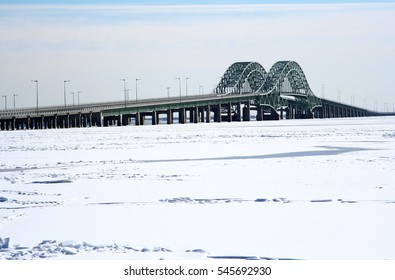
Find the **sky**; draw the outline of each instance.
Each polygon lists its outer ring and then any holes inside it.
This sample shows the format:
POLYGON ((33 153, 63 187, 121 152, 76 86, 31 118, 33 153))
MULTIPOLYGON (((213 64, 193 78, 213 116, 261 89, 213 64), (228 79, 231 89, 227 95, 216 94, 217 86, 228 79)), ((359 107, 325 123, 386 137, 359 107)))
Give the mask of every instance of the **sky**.
MULTIPOLYGON (((131 101, 135 99, 137 77, 139 98, 167 97, 167 86, 171 96, 179 96, 177 77, 181 77, 183 96, 186 91, 185 77, 188 77, 188 94, 210 93, 225 71, 232 63, 240 61, 254 61, 259 63, 268 71, 275 62, 281 60, 297 61, 304 71, 311 88, 316 95, 335 100, 340 96, 341 102, 350 103, 353 98, 356 106, 391 111, 395 110, 395 96, 392 84, 395 60, 395 1, 382 1, 378 3, 363 1, 294 1, 252 1, 114 1, 89 0, 83 1, 0 1, 0 96, 7 95, 7 108, 13 108, 13 97, 16 93, 16 107, 34 107, 36 103, 35 84, 30 80, 39 80, 39 106, 63 105, 64 80, 71 80, 66 86, 68 104, 72 104, 72 92, 80 92, 80 103, 86 103, 123 100, 124 94, 121 79, 125 78, 131 101)), ((0 98, 0 110, 4 109, 5 98, 0 98)))

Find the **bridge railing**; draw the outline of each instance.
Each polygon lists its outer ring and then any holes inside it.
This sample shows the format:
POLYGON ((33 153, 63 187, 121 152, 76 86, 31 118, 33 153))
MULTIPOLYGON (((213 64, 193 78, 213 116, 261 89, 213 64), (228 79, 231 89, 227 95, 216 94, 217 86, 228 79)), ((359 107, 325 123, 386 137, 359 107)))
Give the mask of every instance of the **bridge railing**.
MULTIPOLYGON (((33 107, 21 108, 16 109, 0 110, 0 117, 2 118, 24 116, 34 116, 62 114, 73 114, 80 113, 99 112, 103 110, 110 109, 116 109, 125 107, 125 101, 108 101, 110 102, 89 103, 77 105, 59 106, 45 106, 37 108, 33 107)), ((212 98, 214 96, 211 94, 199 95, 181 96, 181 98, 178 96, 174 97, 156 98, 148 98, 135 101, 130 100, 126 101, 126 107, 135 107, 148 104, 155 103, 164 103, 198 99, 212 98)))

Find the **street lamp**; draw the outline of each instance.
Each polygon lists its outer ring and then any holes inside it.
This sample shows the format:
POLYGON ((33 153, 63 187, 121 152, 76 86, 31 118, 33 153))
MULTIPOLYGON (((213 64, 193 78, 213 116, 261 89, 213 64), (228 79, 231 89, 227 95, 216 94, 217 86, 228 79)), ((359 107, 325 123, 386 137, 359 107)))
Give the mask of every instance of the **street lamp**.
POLYGON ((15 97, 19 95, 16 94, 13 94, 14 108, 15 110, 16 106, 15 97))
POLYGON ((66 83, 71 81, 67 80, 64 80, 64 104, 65 110, 67 108, 66 97, 66 83))
POLYGON ((138 100, 138 81, 142 79, 139 78, 134 79, 136 80, 136 104, 138 100))
POLYGON ((188 97, 188 80, 192 78, 187 77, 186 80, 186 97, 188 97))
POLYGON ((5 110, 7 110, 7 97, 8 96, 4 95, 1 97, 5 98, 5 110))
POLYGON ((203 94, 204 96, 204 88, 201 84, 199 87, 199 94, 203 94))
POLYGON ((179 83, 179 91, 180 101, 181 99, 181 78, 176 78, 175 77, 176 81, 178 79, 179 83))
POLYGON ((78 105, 80 105, 80 93, 82 93, 82 91, 78 91, 77 94, 78 105))
POLYGON ((120 81, 123 81, 124 85, 124 92, 125 104, 125 108, 127 105, 126 104, 127 100, 126 93, 126 79, 122 78, 124 79, 120 79, 120 81))
POLYGON ((75 105, 74 99, 75 93, 76 92, 70 92, 71 95, 73 95, 73 108, 75 105))
POLYGON ((167 97, 170 98, 170 87, 167 87, 167 97))
POLYGON ((36 83, 36 108, 38 114, 38 112, 39 101, 37 100, 39 100, 38 93, 38 80, 32 80, 30 81, 36 83))

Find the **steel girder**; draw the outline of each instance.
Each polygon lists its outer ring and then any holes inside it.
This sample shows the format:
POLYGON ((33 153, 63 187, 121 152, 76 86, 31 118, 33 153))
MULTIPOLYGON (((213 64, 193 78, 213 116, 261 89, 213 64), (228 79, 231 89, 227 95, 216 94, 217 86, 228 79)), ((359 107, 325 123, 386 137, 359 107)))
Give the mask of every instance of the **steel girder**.
POLYGON ((218 95, 226 95, 241 94, 247 92, 258 92, 260 88, 264 85, 267 74, 266 70, 258 63, 254 62, 238 62, 231 65, 225 72, 216 88, 214 89, 214 93, 218 95))
POLYGON ((258 97, 256 101, 257 105, 265 105, 273 107, 276 110, 281 107, 288 107, 290 99, 297 103, 306 103, 310 110, 317 106, 321 105, 321 100, 314 95, 309 86, 303 71, 299 64, 293 61, 279 61, 274 64, 268 73, 265 70, 259 63, 253 62, 241 62, 235 63, 230 66, 222 77, 217 87, 215 88, 214 93, 218 95, 231 95, 249 93, 256 93, 258 97))

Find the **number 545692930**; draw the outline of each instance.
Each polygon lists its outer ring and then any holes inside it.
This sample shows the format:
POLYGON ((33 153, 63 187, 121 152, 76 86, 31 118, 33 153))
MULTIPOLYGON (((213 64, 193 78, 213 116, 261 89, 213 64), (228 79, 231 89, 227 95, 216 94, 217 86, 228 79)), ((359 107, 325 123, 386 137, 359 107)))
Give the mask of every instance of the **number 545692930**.
POLYGON ((236 275, 249 275, 253 276, 258 275, 270 275, 271 273, 271 268, 269 267, 218 267, 217 270, 217 274, 218 276, 225 275, 229 276, 236 275))

